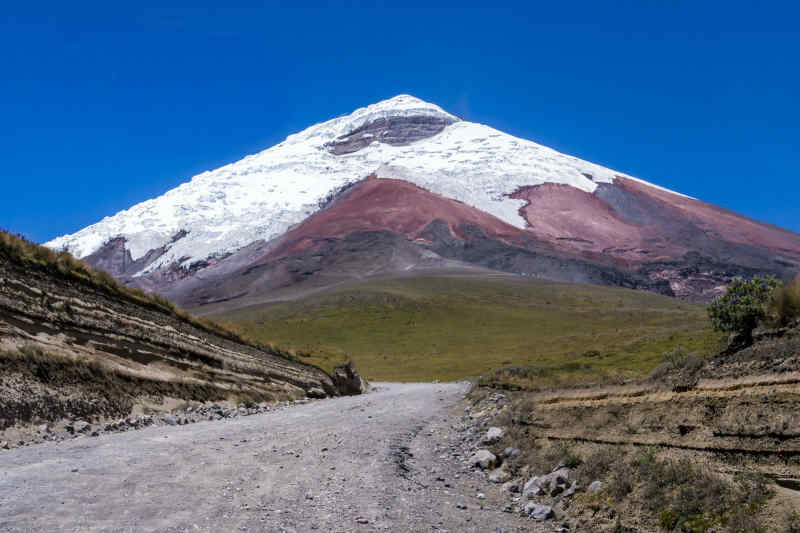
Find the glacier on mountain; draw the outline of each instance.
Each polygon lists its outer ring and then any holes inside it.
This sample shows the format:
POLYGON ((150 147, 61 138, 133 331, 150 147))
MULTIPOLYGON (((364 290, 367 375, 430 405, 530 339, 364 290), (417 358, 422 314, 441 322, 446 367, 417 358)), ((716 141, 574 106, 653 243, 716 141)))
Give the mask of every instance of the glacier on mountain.
POLYGON ((381 178, 404 179, 437 194, 460 201, 489 213, 512 225, 523 228, 527 224, 518 212, 524 201, 507 198, 519 188, 551 182, 565 184, 592 193, 600 182, 609 183, 617 176, 629 176, 561 153, 533 142, 511 136, 485 125, 463 121, 437 106, 408 95, 400 95, 309 128, 268 149, 212 171, 205 172, 158 197, 141 203, 70 235, 61 236, 45 244, 51 248, 67 250, 79 257, 90 255, 112 238, 123 236, 134 260, 161 246, 168 246, 168 251, 139 274, 176 262, 185 264, 234 251, 257 240, 269 240, 280 235, 315 212, 331 191, 374 174, 381 178), (392 146, 375 141, 363 149, 343 155, 334 155, 326 148, 326 144, 368 123, 383 118, 417 116, 445 117, 454 121, 437 135, 403 146, 392 146), (189 233, 172 244, 172 237, 183 229, 189 233))

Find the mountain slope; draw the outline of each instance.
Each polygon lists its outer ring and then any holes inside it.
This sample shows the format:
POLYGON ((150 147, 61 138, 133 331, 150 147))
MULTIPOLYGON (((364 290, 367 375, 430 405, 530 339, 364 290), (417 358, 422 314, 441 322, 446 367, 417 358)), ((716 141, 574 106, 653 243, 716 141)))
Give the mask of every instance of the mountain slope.
POLYGON ((49 247, 68 250, 133 285, 164 294, 191 305, 203 303, 209 280, 238 290, 212 290, 209 299, 229 299, 271 287, 297 283, 325 273, 339 279, 341 272, 307 267, 309 250, 321 250, 350 264, 356 272, 400 272, 413 268, 477 266, 550 279, 620 285, 702 300, 720 291, 733 276, 763 273, 788 277, 800 269, 800 235, 756 221, 482 125, 464 121, 432 104, 407 95, 401 95, 311 127, 258 154, 201 175, 155 199, 137 205, 82 230, 46 243, 49 247), (280 266, 262 287, 232 279, 253 266, 264 268, 266 259, 299 262, 300 278, 280 266), (359 254, 346 240, 363 241, 364 232, 381 239, 386 258, 359 254), (349 202, 348 208, 330 209, 352 194, 361 195, 369 188, 382 213, 369 201, 349 202), (375 185, 362 183, 367 176, 391 182, 375 197, 375 185), (461 253, 478 241, 485 251, 475 254, 461 253), (416 187, 414 195, 398 185, 398 180, 416 187), (303 226, 304 246, 298 240, 297 225, 303 226), (381 258, 382 266, 369 263, 381 258))

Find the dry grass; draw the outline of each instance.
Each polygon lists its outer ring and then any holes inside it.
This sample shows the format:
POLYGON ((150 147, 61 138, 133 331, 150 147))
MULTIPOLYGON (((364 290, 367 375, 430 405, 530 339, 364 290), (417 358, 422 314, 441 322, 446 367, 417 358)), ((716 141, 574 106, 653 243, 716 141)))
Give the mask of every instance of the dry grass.
POLYGON ((774 494, 773 486, 764 476, 757 474, 742 474, 732 478, 717 473, 687 457, 678 458, 660 457, 661 453, 657 448, 633 449, 616 446, 601 446, 580 458, 580 464, 574 472, 578 481, 583 487, 596 480, 604 481, 603 493, 597 496, 587 494, 585 499, 612 505, 619 509, 629 509, 629 514, 640 514, 644 522, 663 531, 676 531, 684 533, 706 533, 712 531, 723 533, 768 533, 765 518, 767 506, 774 494))
POLYGON ((768 314, 771 320, 777 325, 784 326, 796 319, 800 317, 800 275, 791 282, 776 290, 769 305, 768 314))

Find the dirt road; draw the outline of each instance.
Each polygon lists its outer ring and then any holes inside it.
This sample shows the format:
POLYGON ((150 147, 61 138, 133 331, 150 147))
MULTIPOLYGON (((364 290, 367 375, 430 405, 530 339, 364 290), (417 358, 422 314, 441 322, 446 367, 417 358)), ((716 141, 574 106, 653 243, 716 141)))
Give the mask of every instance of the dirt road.
POLYGON ((532 522, 504 511, 499 488, 491 486, 467 469, 458 442, 457 420, 465 387, 461 384, 378 384, 374 392, 361 396, 316 401, 277 412, 223 421, 205 422, 185 426, 155 427, 138 431, 38 445, 0 452, 0 531, 162 531, 169 532, 268 531, 302 532, 397 531, 531 531, 532 522))

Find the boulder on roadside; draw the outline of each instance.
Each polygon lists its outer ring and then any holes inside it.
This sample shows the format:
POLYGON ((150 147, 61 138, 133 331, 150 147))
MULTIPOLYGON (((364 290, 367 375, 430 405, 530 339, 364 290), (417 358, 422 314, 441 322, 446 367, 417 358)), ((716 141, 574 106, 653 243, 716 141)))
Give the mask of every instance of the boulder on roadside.
POLYGON ((571 473, 570 468, 562 467, 549 474, 541 476, 533 476, 525 485, 523 491, 523 495, 528 498, 532 498, 544 494, 551 496, 555 496, 563 492, 569 488, 569 478, 571 473))
POLYGON ((501 490, 505 492, 512 493, 517 493, 521 492, 521 485, 519 481, 513 480, 515 481, 510 481, 506 482, 501 486, 501 490))
POLYGON ((503 456, 506 458, 513 458, 518 456, 520 452, 521 451, 517 448, 511 447, 506 447, 503 452, 503 456))
POLYGON ((368 383, 360 376, 352 360, 346 364, 334 368, 332 376, 334 384, 340 395, 356 395, 366 393, 369 387, 368 383))
POLYGON ((497 458, 490 450, 482 449, 477 451, 470 457, 469 461, 472 466, 476 466, 484 470, 490 469, 497 464, 497 458))
POLYGON ((501 440, 505 432, 502 428, 496 427, 490 427, 487 431, 486 435, 483 437, 482 442, 485 444, 493 444, 501 440))
POLYGON ((74 421, 66 425, 65 427, 69 432, 74 434, 81 433, 85 432, 91 429, 90 423, 80 420, 74 421))
POLYGON ((524 484, 522 492, 524 498, 531 499, 544 493, 542 489, 539 485, 539 476, 534 476, 524 484))
POLYGON ((536 520, 542 521, 551 519, 555 517, 555 514, 551 506, 542 505, 531 502, 526 504, 522 512, 523 516, 528 516, 536 520))
POLYGON ((498 484, 507 482, 511 476, 502 466, 490 472, 488 478, 489 482, 498 484))

